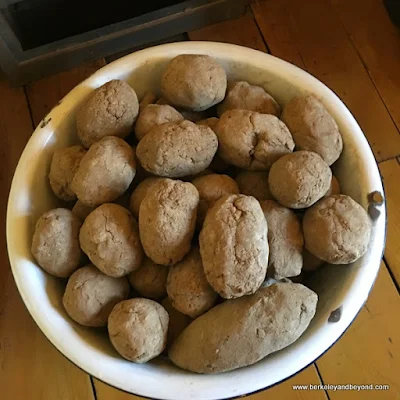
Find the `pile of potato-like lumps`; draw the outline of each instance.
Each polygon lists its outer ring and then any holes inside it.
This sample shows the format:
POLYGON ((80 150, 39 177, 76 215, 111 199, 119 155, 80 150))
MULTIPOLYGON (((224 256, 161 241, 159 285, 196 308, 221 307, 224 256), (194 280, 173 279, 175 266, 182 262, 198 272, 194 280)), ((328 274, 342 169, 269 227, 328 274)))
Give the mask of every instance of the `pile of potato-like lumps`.
POLYGON ((337 124, 320 101, 312 95, 306 94, 293 98, 282 108, 264 88, 242 81, 228 83, 225 71, 212 57, 201 55, 180 55, 169 63, 162 77, 161 95, 146 94, 140 104, 134 90, 125 81, 113 80, 93 91, 77 113, 77 132, 82 144, 55 151, 49 173, 50 184, 56 196, 72 205, 46 212, 37 222, 31 250, 39 265, 51 275, 68 279, 63 298, 64 309, 75 322, 88 327, 107 327, 111 343, 123 357, 134 362, 142 363, 161 355, 168 345, 170 359, 179 367, 199 373, 222 372, 249 365, 293 343, 307 328, 316 311, 317 294, 297 281, 304 271, 313 271, 325 263, 350 264, 366 253, 372 225, 366 211, 350 197, 341 194, 340 186, 330 167, 341 155, 343 144, 337 124))

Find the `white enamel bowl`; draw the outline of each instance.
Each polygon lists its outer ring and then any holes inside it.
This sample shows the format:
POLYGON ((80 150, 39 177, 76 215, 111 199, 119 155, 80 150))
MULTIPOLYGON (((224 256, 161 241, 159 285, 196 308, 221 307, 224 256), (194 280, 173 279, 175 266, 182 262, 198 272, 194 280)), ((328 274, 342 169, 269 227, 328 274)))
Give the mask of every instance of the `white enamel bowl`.
POLYGON ((377 190, 383 192, 380 175, 369 145, 357 123, 347 108, 333 92, 312 76, 292 65, 274 57, 257 51, 232 45, 208 42, 182 42, 150 48, 124 57, 104 67, 71 91, 49 114, 35 131, 22 155, 15 173, 9 199, 7 219, 7 237, 9 256, 16 283, 25 304, 38 326, 59 351, 83 370, 111 385, 131 393, 156 399, 203 400, 229 398, 251 393, 279 383, 307 366, 322 354, 340 337, 356 316, 371 290, 379 268, 385 240, 386 214, 385 205, 381 206, 379 218, 374 222, 369 252, 352 266, 327 266, 317 276, 315 286, 320 298, 317 313, 308 330, 296 343, 250 367, 218 375, 196 375, 176 368, 166 360, 158 360, 141 366, 121 359, 113 349, 104 332, 84 328, 72 322, 64 311, 61 302, 63 283, 45 273, 36 265, 30 251, 34 223, 42 213, 58 205, 49 187, 47 178, 51 157, 55 149, 76 143, 75 114, 81 103, 92 90, 112 79, 125 79, 136 91, 140 99, 147 90, 159 91, 161 73, 170 59, 182 53, 207 54, 216 58, 225 68, 230 79, 240 79, 265 87, 282 106, 291 98, 299 93, 310 92, 318 97, 337 121, 344 139, 344 152, 335 169, 344 191, 367 208, 367 193, 377 190), (342 310, 340 322, 328 323, 329 314, 339 306, 342 310))

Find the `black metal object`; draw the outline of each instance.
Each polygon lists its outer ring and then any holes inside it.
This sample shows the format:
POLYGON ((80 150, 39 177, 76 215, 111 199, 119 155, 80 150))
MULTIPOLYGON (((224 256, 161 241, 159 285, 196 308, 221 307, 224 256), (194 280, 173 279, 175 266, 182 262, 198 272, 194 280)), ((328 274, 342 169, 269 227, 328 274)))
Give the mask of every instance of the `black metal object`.
POLYGON ((82 62, 108 56, 132 48, 137 47, 221 21, 241 16, 250 0, 144 0, 137 4, 124 0, 112 0, 108 3, 95 0, 71 0, 0 0, 0 67, 13 84, 23 84, 48 74, 71 68, 82 62))

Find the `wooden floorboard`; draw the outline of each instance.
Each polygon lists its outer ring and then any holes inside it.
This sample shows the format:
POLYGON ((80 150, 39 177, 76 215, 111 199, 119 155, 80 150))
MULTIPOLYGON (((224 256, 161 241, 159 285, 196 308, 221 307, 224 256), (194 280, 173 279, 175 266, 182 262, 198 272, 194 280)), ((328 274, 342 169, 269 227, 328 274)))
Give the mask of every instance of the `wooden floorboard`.
POLYGON ((307 70, 336 92, 349 108, 358 121, 370 143, 376 157, 380 162, 400 155, 400 135, 364 65, 348 36, 337 13, 328 0, 309 0, 301 2, 301 8, 296 0, 268 0, 256 2, 252 7, 257 21, 272 54, 288 59, 300 56, 307 70), (287 34, 286 42, 293 42, 281 51, 281 39, 276 40, 276 26, 287 34), (292 56, 287 58, 288 51, 293 51, 292 56))
POLYGON ((383 4, 383 0, 330 0, 336 10, 344 26, 360 56, 375 85, 387 107, 398 129, 400 129, 400 29, 393 24, 383 4))
POLYGON ((89 377, 73 365, 50 344, 31 318, 21 299, 14 282, 8 260, 5 239, 5 225, 7 200, 12 177, 17 163, 21 153, 32 132, 32 123, 25 94, 23 88, 12 89, 3 80, 0 84, 0 156, 2 163, 0 170, 0 218, 2 222, 0 226, 0 386, 1 390, 0 398, 7 400, 37 399, 50 400, 56 399, 75 400, 94 400, 89 377))

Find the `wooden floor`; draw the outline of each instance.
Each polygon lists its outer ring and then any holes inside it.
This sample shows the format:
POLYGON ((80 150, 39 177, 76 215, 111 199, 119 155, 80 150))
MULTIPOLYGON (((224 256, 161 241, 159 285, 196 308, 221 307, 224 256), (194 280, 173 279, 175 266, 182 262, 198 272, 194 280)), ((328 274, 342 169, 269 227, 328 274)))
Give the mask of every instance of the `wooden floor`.
MULTIPOLYGON (((188 34, 190 40, 212 40, 239 44, 271 53, 305 69, 332 88, 343 100, 355 116, 368 139, 378 160, 385 186, 389 212, 387 247, 376 284, 368 301, 355 321, 339 342, 314 364, 293 378, 273 388, 248 398, 254 400, 284 399, 295 400, 371 400, 400 399, 400 188, 400 32, 390 21, 380 0, 267 0, 254 3, 247 15, 239 19, 223 23, 188 34), (292 384, 386 384, 390 385, 390 391, 293 391, 292 384)), ((0 81, 0 218, 0 269, 0 398, 7 400, 133 400, 138 398, 118 391, 92 378, 67 361, 46 339, 35 325, 25 308, 17 292, 8 263, 5 240, 6 203, 13 172, 19 157, 33 129, 54 104, 78 83, 105 64, 105 60, 99 60, 13 90, 4 81, 0 81)))

